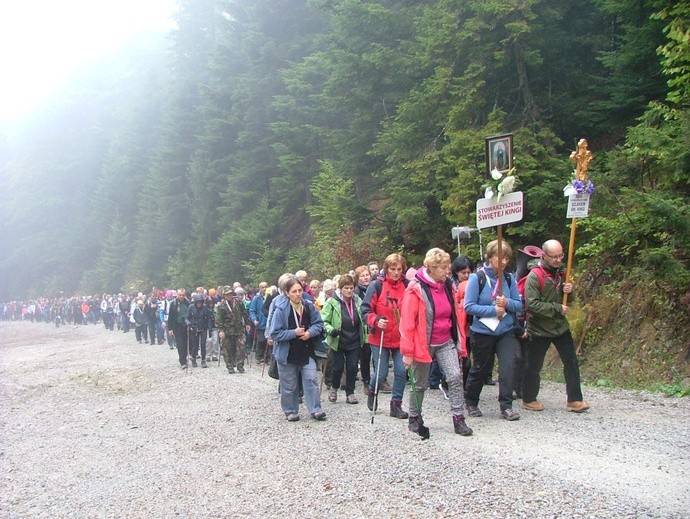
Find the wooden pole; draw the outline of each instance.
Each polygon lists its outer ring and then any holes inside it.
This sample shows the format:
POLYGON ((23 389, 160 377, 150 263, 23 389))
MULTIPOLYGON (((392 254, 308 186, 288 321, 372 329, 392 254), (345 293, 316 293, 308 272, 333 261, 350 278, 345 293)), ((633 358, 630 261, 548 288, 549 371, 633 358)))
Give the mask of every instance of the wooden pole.
POLYGON ((497 234, 498 256, 498 263, 496 275, 497 277, 497 295, 502 296, 502 260, 503 256, 502 251, 502 225, 499 224, 497 227, 497 234))
MULTIPOLYGON (((571 272, 574 253, 576 230, 576 218, 572 218, 570 238, 568 250, 568 256, 565 279, 565 283, 570 283, 570 278, 571 272)), ((567 306, 568 294, 564 292, 562 304, 567 306)))

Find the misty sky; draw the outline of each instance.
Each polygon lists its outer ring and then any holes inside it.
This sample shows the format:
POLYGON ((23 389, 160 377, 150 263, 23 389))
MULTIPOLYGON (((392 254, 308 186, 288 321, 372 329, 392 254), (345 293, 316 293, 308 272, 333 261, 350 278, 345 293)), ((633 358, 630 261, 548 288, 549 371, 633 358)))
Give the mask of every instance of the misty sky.
POLYGON ((57 87, 81 66, 116 48, 139 35, 171 25, 170 17, 175 9, 175 0, 41 0, 34 1, 18 0, 5 0, 0 3, 0 69, 2 73, 0 84, 0 123, 10 122, 33 110, 57 87))

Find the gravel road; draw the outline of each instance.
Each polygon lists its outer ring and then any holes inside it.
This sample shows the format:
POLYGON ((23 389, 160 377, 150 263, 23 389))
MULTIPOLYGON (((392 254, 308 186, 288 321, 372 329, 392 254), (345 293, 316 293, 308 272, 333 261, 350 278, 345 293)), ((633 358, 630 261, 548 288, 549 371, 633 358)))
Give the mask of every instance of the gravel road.
POLYGON ((360 405, 346 405, 341 391, 338 403, 323 402, 328 421, 316 423, 303 408, 301 422, 287 423, 280 410, 276 383, 254 366, 244 375, 228 375, 224 367, 196 368, 188 376, 178 368, 176 354, 165 345, 137 345, 132 333, 108 332, 101 325, 80 327, 0 322, 1 469, 0 516, 10 518, 162 518, 174 517, 387 518, 690 518, 690 400, 630 391, 584 388, 585 398, 593 408, 582 416, 566 412, 564 385, 546 382, 539 397, 548 409, 540 413, 522 411, 522 419, 511 423, 499 418, 495 387, 485 387, 480 404, 485 417, 467 420, 476 433, 471 438, 454 435, 448 403, 437 390, 425 401, 425 421, 432 431, 427 442, 407 431, 407 423, 379 412, 372 426, 361 383, 357 387, 360 405))

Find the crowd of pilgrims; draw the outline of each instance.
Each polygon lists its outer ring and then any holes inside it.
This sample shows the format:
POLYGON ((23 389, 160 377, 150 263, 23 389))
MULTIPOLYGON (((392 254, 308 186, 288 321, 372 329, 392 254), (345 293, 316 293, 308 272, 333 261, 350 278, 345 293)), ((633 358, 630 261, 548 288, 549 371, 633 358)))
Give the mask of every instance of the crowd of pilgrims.
MULTIPOLYGON (((245 361, 251 366, 252 361, 278 380, 281 410, 289 422, 300 420, 300 406, 305 406, 311 418, 319 421, 327 419, 321 399, 324 390, 329 403, 359 404, 354 385, 361 380, 371 418, 379 408, 379 394, 390 394, 389 417, 407 420, 410 431, 429 437, 421 414, 426 389, 440 389, 449 404, 454 432, 467 437, 473 433, 465 418, 483 416, 477 405, 483 387, 493 382, 494 361, 498 359, 500 416, 511 422, 521 417, 511 404, 522 396, 524 352, 524 312, 513 274, 506 278, 503 295, 496 295, 494 270, 498 268, 497 242, 488 244, 481 270, 488 292, 476 274, 468 291, 468 281, 475 268, 472 260, 460 255, 452 261, 449 254, 438 248, 430 249, 419 269, 409 268, 402 254, 389 254, 381 265, 373 261, 330 279, 309 281, 306 271, 283 274, 274 287, 263 281, 257 288, 235 284, 210 288, 198 287, 193 291, 154 288, 149 294, 140 293, 13 301, 0 305, 2 319, 75 325, 101 324, 111 331, 133 332, 137 343, 164 344, 177 351, 180 367, 188 372, 197 367, 207 368, 210 362, 223 360, 229 375, 245 373, 245 361), (499 317, 494 324, 485 319, 490 315, 499 317), (474 301, 465 302, 466 292, 474 301)), ((506 269, 513 250, 504 241, 502 269, 506 269)))

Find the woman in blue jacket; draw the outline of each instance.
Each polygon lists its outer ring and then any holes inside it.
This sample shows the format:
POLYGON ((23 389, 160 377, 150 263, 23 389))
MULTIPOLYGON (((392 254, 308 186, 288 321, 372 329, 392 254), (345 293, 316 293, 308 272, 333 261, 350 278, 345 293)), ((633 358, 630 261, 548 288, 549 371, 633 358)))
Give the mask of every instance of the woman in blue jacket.
POLYGON ((509 421, 518 420, 521 415, 512 409, 512 401, 514 366, 518 345, 514 333, 517 322, 516 314, 523 309, 514 275, 504 272, 512 255, 512 250, 506 241, 502 241, 502 259, 501 270, 503 274, 501 295, 499 295, 496 273, 498 266, 498 243, 495 239, 487 245, 485 253, 486 262, 475 274, 470 275, 466 290, 464 307, 468 316, 473 316, 470 328, 473 338, 472 355, 473 359, 466 386, 465 397, 469 416, 478 417, 483 415, 478 407, 479 397, 492 365, 494 355, 498 358, 499 372, 499 401, 501 416, 509 421))
POLYGON ((320 341, 324 326, 320 313, 312 303, 303 298, 303 289, 298 279, 292 276, 285 283, 285 297, 275 299, 275 306, 270 319, 270 336, 273 341, 273 354, 276 358, 280 380, 281 406, 288 421, 299 421, 299 376, 301 373, 305 402, 311 417, 317 420, 325 420, 326 416, 321 407, 316 359, 312 340, 320 341))

